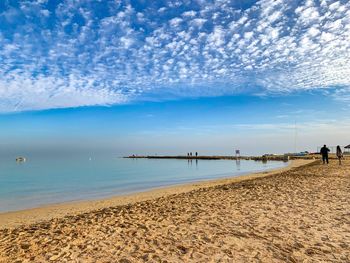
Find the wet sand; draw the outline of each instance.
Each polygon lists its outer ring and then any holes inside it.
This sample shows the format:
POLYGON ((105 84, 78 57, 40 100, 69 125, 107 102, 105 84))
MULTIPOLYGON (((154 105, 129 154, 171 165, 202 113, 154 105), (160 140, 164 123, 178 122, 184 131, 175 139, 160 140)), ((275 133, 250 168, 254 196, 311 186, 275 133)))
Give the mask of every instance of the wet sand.
MULTIPOLYGON (((249 176, 244 178, 201 183, 159 190, 134 196, 84 203, 59 205, 55 208, 49 207, 0 215, 0 223, 3 228, 0 232, 0 262, 45 262, 49 261, 66 262, 321 262, 350 262, 350 163, 348 158, 345 165, 339 167, 336 161, 331 161, 330 165, 321 165, 319 161, 299 167, 277 172, 249 176), (53 209, 48 216, 44 216, 45 209, 53 209)), ((301 161, 292 165, 299 166, 301 161)))

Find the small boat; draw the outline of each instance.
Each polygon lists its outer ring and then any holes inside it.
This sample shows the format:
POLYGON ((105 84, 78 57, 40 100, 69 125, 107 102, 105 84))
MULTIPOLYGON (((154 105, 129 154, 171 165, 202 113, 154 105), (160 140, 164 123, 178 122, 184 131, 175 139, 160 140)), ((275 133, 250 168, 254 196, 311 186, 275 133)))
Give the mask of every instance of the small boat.
POLYGON ((25 162, 26 160, 26 158, 24 157, 17 157, 16 160, 16 162, 25 162))

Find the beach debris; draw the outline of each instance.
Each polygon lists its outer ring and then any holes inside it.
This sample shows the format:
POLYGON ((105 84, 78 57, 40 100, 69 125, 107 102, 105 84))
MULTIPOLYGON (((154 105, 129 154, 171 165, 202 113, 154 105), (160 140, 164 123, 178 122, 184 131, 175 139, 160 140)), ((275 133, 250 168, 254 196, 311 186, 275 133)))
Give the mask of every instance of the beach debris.
POLYGON ((29 249, 30 245, 29 243, 24 242, 20 244, 20 247, 24 250, 25 250, 29 249))
POLYGON ((60 255, 54 255, 50 257, 49 260, 51 261, 55 261, 60 258, 60 255))

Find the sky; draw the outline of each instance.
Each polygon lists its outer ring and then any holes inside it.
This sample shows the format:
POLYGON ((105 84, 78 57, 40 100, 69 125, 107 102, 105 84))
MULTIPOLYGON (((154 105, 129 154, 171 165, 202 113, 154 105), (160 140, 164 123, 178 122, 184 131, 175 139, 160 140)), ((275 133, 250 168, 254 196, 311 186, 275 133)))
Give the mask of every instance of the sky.
POLYGON ((245 154, 281 153, 306 150, 316 151, 319 145, 350 145, 349 127, 350 91, 350 1, 306 0, 241 0, 124 1, 114 0, 1 0, 0 5, 0 154, 60 153, 103 152, 116 155, 139 154, 185 154, 190 151, 206 154, 233 154, 235 148, 245 154))

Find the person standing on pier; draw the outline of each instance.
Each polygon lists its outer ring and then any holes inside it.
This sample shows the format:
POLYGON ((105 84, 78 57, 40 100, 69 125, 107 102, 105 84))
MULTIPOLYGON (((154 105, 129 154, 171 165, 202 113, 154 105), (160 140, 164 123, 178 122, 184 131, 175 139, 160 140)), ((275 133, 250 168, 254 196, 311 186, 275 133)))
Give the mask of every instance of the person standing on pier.
POLYGON ((198 152, 195 153, 197 159, 198 156, 198 152))
POLYGON ((328 156, 328 152, 330 152, 329 148, 325 147, 327 146, 325 145, 321 148, 320 153, 322 156, 322 160, 324 165, 327 161, 327 165, 329 163, 328 156))

